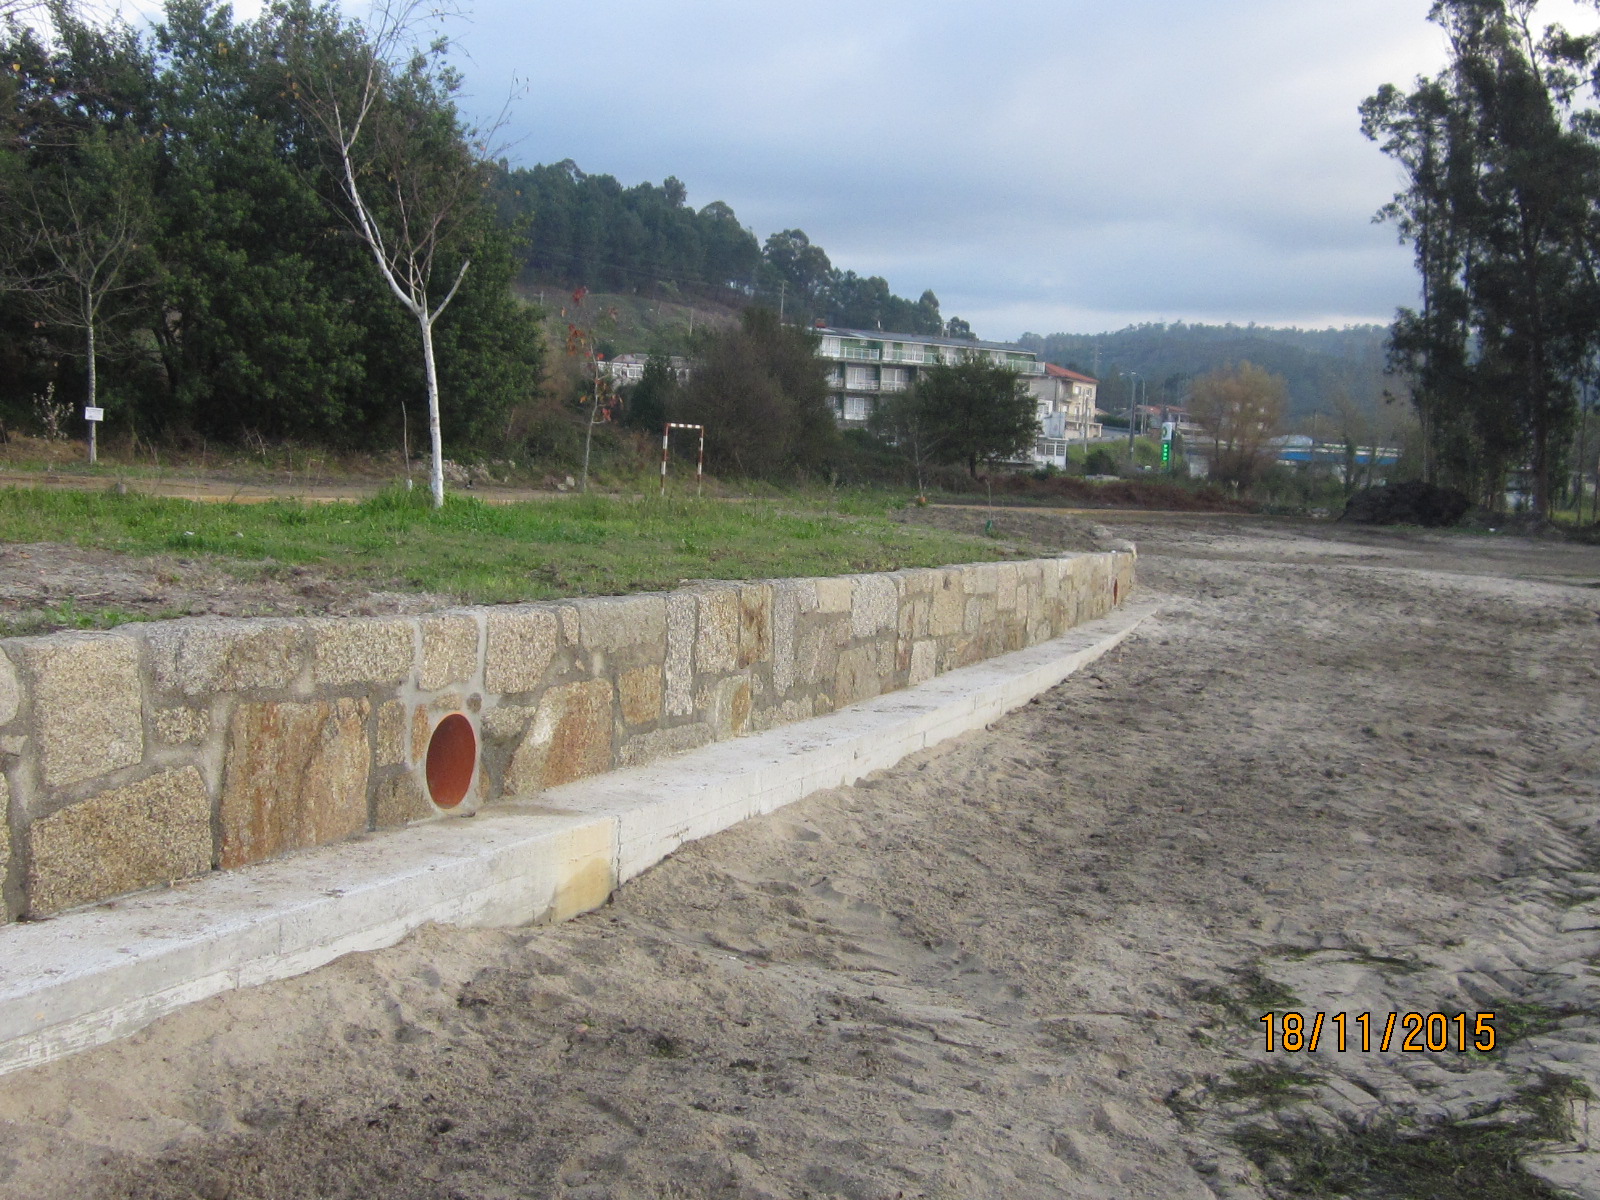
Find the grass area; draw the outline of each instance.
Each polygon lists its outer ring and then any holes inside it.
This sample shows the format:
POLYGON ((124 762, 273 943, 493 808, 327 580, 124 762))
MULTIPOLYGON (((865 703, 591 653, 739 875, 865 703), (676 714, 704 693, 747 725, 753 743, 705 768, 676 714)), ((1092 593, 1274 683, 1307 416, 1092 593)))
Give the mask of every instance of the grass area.
POLYGON ((9 489, 0 491, 0 542, 59 542, 135 555, 175 554, 188 558, 210 557, 240 578, 262 578, 300 566, 376 589, 439 592, 473 604, 663 589, 697 578, 737 579, 864 572, 1005 558, 1008 551, 989 540, 897 523, 889 515, 895 501, 882 493, 776 502, 585 497, 497 506, 454 494, 438 512, 429 507, 425 493, 392 489, 360 503, 316 504, 289 501, 250 505, 202 503, 129 494, 9 489))
POLYGON ((1418 1129, 1395 1121, 1333 1135, 1309 1128, 1291 1129, 1250 1126, 1234 1136, 1246 1154, 1290 1195, 1386 1197, 1437 1200, 1558 1200, 1562 1195, 1528 1172, 1520 1160, 1545 1144, 1566 1140, 1572 1132, 1572 1102, 1590 1097, 1589 1089, 1579 1081, 1548 1074, 1503 1106, 1496 1122, 1471 1121, 1418 1129))

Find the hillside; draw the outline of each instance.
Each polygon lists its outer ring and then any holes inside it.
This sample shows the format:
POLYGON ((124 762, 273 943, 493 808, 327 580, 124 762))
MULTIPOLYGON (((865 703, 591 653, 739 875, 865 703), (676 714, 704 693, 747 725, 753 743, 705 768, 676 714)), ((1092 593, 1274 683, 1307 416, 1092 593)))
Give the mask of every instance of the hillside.
POLYGON ((554 285, 517 285, 514 290, 518 298, 541 309, 553 346, 563 345, 569 324, 593 330, 598 350, 608 357, 624 353, 689 354, 691 329, 698 331, 707 326, 727 327, 737 320, 738 309, 705 301, 689 303, 616 292, 592 292, 585 295, 582 306, 575 306, 570 288, 554 285))
POLYGON ((1138 373, 1153 403, 1178 403, 1188 392, 1193 377, 1246 359, 1287 379, 1291 419, 1334 411, 1342 396, 1368 412, 1383 404, 1385 389, 1401 392, 1400 384, 1384 375, 1386 327, 1374 325, 1318 330, 1256 326, 1186 324, 1144 324, 1102 334, 1024 334, 1020 342, 1051 362, 1092 373, 1102 380, 1101 406, 1115 413, 1126 409, 1131 374, 1138 373))

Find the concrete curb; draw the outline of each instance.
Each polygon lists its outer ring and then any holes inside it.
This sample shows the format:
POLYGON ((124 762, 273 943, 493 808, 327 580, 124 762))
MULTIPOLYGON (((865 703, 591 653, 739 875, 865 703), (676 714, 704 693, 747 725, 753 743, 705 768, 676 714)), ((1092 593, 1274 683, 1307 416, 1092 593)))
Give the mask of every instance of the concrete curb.
POLYGON ((471 820, 438 821, 326 847, 241 871, 224 873, 40 921, 0 927, 0 1075, 128 1035, 173 1009, 220 992, 304 973, 348 953, 390 946, 428 921, 473 926, 507 926, 563 919, 603 904, 617 886, 664 859, 681 845, 828 788, 848 784, 926 747, 990 723, 1121 644, 1155 609, 1138 603, 1043 643, 803 722, 549 790, 532 803, 495 806, 471 820))

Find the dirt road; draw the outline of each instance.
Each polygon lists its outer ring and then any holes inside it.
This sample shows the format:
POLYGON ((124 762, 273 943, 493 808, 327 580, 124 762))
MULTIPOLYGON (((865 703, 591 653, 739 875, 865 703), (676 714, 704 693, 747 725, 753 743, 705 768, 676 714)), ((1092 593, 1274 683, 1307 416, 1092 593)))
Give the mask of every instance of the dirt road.
POLYGON ((1600 1193, 1581 1081, 1600 1088, 1600 550, 1523 542, 1203 520, 1115 524, 1063 524, 1061 542, 1137 537, 1143 589, 1166 597, 1163 615, 1120 653, 997 725, 868 780, 694 845, 621 891, 608 908, 559 927, 502 932, 428 931, 387 952, 351 957, 302 979, 216 999, 169 1018, 133 1040, 0 1081, 0 1196, 53 1197, 817 1197, 977 1197, 1556 1196, 1523 1163, 1591 1198, 1600 1193), (1468 1014, 1495 1011, 1496 1050, 1435 1052, 1361 1051, 1353 1023, 1342 1055, 1326 1030, 1316 1054, 1265 1051, 1263 1012, 1468 1014))

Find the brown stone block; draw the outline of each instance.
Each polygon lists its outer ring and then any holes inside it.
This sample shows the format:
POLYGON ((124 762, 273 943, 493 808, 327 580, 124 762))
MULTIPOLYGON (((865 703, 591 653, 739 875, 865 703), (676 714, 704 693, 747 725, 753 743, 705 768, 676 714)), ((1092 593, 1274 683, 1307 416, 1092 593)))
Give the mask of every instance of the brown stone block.
POLYGON ((116 634, 61 634, 14 643, 34 676, 33 715, 44 784, 55 786, 79 781, 140 762, 144 753, 141 686, 138 670, 138 644, 132 637, 116 634))
POLYGON ((515 693, 533 690, 541 684, 555 652, 559 634, 557 614, 549 608, 515 606, 491 611, 487 617, 487 639, 485 657, 485 687, 494 693, 515 693))
POLYGON ((201 774, 191 766, 103 792, 33 823, 31 830, 32 861, 28 883, 28 909, 33 915, 43 915, 132 891, 204 873, 212 866, 210 802, 201 774))
POLYGON ((711 698, 710 708, 716 740, 724 740, 741 736, 748 731, 752 704, 751 682, 747 677, 737 676, 722 680, 716 685, 711 698))
POLYGON ((662 713, 663 690, 662 683, 662 668, 655 666, 648 666, 624 672, 619 679, 619 696, 623 719, 630 726, 644 725, 658 720, 662 713))
POLYGON ((512 759, 505 784, 508 796, 524 795, 611 769, 613 757, 612 685, 606 680, 594 680, 551 688, 542 699, 534 719, 512 759))
POLYGON ((400 684, 410 675, 415 657, 415 634, 413 621, 406 618, 342 618, 315 621, 312 628, 314 641, 313 672, 316 683, 322 686, 337 686, 349 684, 400 684))
POLYGON ((366 728, 369 705, 365 700, 343 699, 323 702, 244 704, 235 709, 230 728, 222 802, 222 864, 226 869, 273 857, 286 851, 337 841, 367 828, 367 790, 370 768, 366 728))
POLYGON ((476 672, 478 664, 478 626, 475 618, 462 614, 449 613, 423 617, 420 621, 422 660, 418 684, 423 690, 431 691, 454 684, 465 684, 476 672))
POLYGON ((743 585, 739 590, 740 606, 739 645, 736 664, 738 669, 744 669, 757 663, 769 661, 772 656, 772 630, 773 588, 765 584, 743 585))

